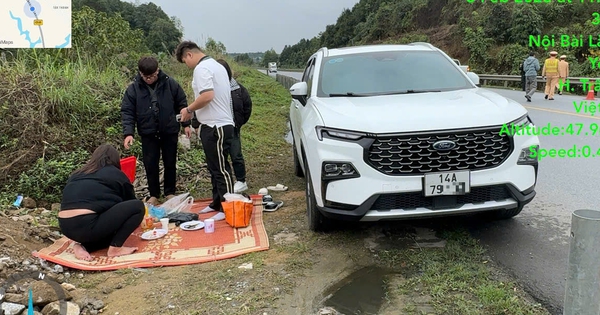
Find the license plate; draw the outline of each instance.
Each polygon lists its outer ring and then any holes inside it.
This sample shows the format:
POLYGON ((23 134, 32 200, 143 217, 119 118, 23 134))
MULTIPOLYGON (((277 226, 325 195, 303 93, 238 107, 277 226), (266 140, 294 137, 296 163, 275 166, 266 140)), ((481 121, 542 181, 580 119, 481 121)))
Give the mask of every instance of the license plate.
POLYGON ((450 172, 426 174, 424 178, 424 189, 426 197, 434 196, 455 195, 463 195, 470 192, 470 171, 459 171, 457 172, 450 172))

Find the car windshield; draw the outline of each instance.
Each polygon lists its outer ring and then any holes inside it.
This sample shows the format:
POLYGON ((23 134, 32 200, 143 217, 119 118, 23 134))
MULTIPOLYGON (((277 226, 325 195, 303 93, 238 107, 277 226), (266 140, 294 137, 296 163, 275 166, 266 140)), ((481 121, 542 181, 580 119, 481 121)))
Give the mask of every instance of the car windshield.
POLYGON ((388 51, 386 52, 372 52, 324 58, 321 67, 317 96, 322 97, 349 96, 362 96, 413 93, 434 92, 473 88, 473 83, 448 59, 438 52, 408 51, 388 51))

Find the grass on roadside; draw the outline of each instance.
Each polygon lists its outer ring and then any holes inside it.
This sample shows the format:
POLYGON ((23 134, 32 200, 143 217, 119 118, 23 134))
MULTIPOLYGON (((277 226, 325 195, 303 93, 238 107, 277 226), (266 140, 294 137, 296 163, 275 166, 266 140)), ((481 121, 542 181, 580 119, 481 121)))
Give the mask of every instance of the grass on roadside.
POLYGON ((401 268, 405 280, 390 288, 390 294, 405 296, 404 300, 408 300, 405 311, 409 314, 419 314, 419 309, 424 306, 410 301, 419 296, 428 296, 428 307, 433 307, 438 314, 526 314, 530 315, 549 314, 539 304, 524 298, 524 293, 516 282, 508 281, 492 264, 486 256, 486 252, 482 246, 465 231, 458 229, 442 231, 442 236, 447 242, 445 248, 406 249, 382 252, 383 259, 393 268, 401 268))

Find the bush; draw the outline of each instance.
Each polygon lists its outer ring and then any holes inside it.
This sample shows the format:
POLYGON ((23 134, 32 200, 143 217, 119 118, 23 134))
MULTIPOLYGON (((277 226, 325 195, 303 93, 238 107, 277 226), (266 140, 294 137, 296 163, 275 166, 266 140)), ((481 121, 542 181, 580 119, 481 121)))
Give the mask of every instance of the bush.
POLYGON ((70 152, 64 152, 57 154, 54 159, 48 160, 41 158, 32 166, 18 177, 18 181, 16 187, 12 190, 16 193, 22 193, 36 200, 51 202, 59 202, 61 199, 62 191, 70 174, 75 170, 86 162, 89 157, 89 153, 81 148, 70 152))

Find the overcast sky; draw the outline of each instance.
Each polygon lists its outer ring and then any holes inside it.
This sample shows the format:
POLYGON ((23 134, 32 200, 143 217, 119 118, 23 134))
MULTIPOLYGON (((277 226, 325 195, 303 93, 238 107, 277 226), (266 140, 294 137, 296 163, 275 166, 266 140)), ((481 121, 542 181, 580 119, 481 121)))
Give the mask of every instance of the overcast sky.
MULTIPOLYGON (((326 25, 335 23, 344 8, 352 8, 359 0, 199 0, 154 0, 152 1, 136 1, 140 3, 152 2, 159 6, 170 16, 177 16, 182 22, 184 29, 184 39, 197 41, 200 46, 209 37, 222 42, 230 53, 237 52, 251 52, 264 51, 274 48, 279 54, 285 45, 293 45, 303 38, 310 39, 325 29, 326 25)), ((137 0, 126 0, 133 3, 137 0)))

